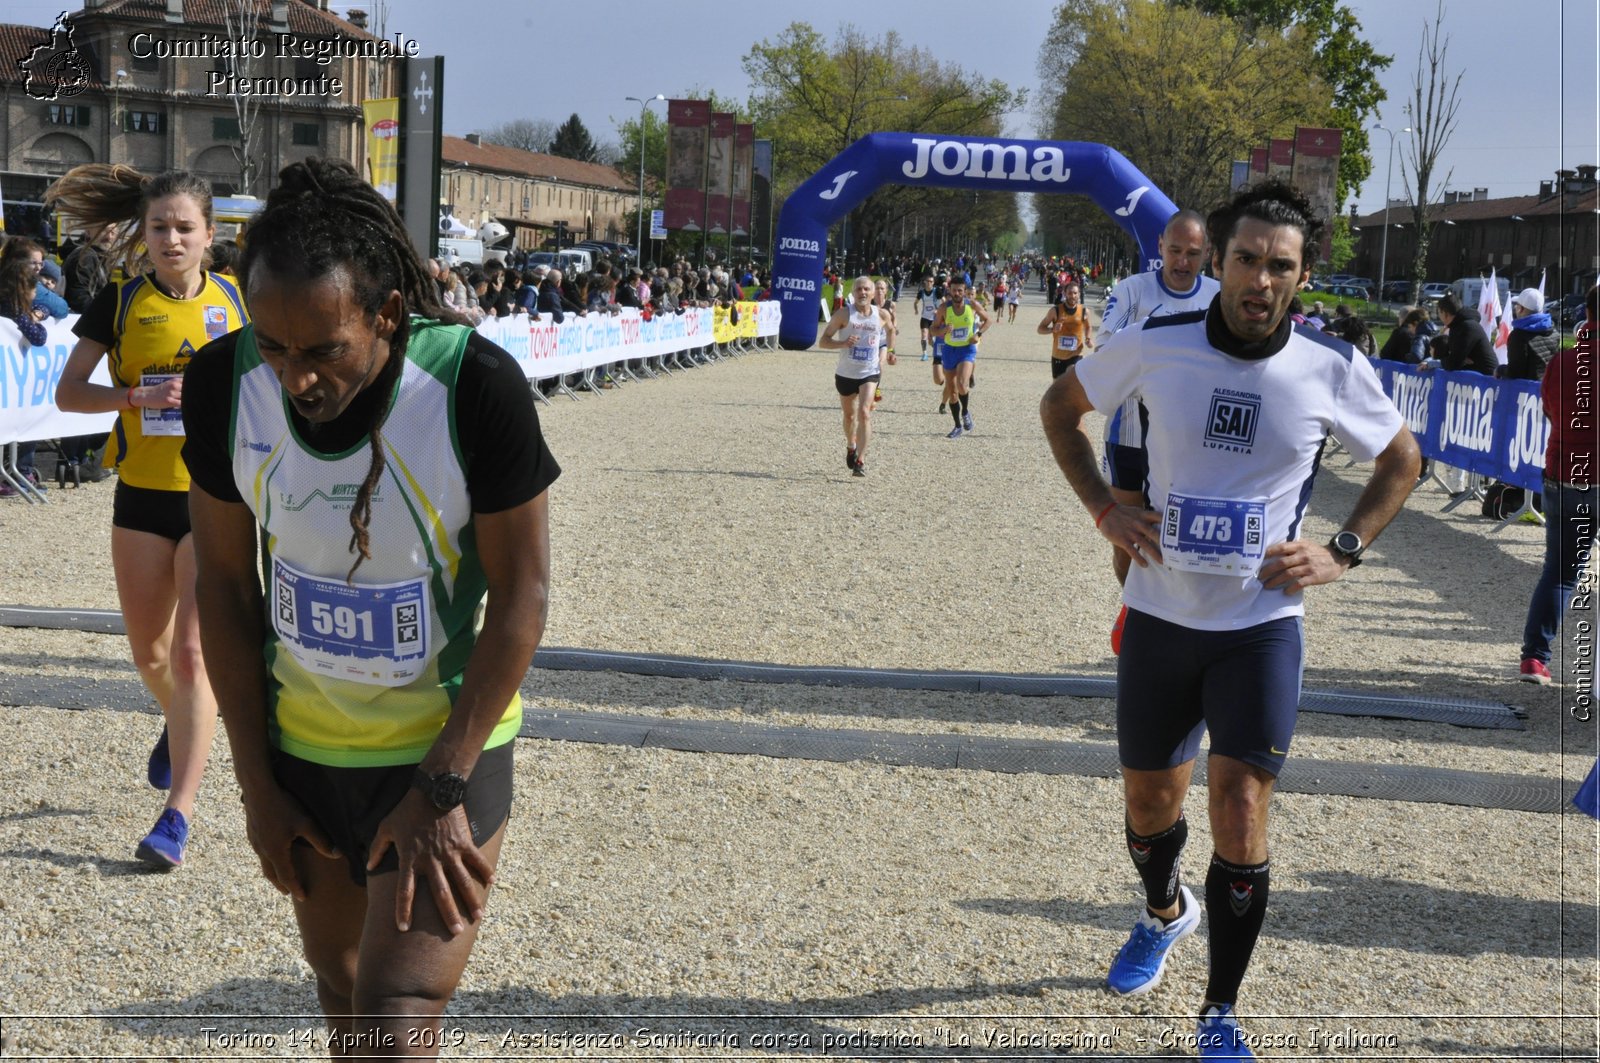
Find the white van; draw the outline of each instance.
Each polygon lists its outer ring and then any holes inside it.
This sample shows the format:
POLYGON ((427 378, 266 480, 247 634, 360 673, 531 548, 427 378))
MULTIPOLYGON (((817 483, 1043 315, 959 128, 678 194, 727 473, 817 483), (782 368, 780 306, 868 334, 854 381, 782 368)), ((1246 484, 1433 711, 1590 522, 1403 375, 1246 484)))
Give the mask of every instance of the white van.
POLYGON ((575 276, 579 273, 588 272, 593 269, 593 257, 590 252, 582 249, 565 249, 559 252, 540 251, 527 255, 526 266, 531 267, 541 265, 562 270, 567 276, 575 276))
MULTIPOLYGON (((1449 285, 1449 291, 1453 293, 1464 310, 1476 312, 1487 277, 1459 278, 1449 285)), ((1500 299, 1500 304, 1503 308, 1509 300, 1509 279, 1496 274, 1496 284, 1500 299)))
POLYGON ((594 256, 591 251, 579 248, 568 248, 556 253, 560 268, 569 275, 593 271, 594 256))

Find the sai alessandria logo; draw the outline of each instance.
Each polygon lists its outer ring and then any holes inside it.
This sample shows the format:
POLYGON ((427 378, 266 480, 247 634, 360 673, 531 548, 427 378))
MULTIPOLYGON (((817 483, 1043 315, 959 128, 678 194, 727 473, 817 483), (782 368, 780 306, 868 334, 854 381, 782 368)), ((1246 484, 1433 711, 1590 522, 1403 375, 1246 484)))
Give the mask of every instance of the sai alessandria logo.
POLYGON ((78 95, 89 86, 91 75, 90 63, 76 45, 71 18, 63 11, 51 28, 48 42, 35 46, 27 58, 18 61, 19 68, 26 74, 25 90, 31 98, 42 101, 53 101, 78 95))

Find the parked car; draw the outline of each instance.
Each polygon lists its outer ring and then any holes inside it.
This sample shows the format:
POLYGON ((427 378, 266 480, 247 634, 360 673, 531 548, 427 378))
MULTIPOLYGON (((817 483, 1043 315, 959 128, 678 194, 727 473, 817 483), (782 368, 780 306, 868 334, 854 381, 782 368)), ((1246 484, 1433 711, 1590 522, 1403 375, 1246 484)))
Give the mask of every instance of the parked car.
POLYGON ((1331 285, 1327 290, 1328 294, 1344 298, 1365 301, 1370 301, 1371 297, 1369 289, 1360 285, 1340 283, 1331 285))
POLYGON ((1384 301, 1393 302, 1405 302, 1409 300, 1412 285, 1409 280, 1390 280, 1383 285, 1382 297, 1384 301))
POLYGON ((1562 328, 1572 328, 1583 320, 1585 298, 1582 293, 1573 293, 1562 297, 1554 298, 1546 302, 1545 311, 1551 315, 1553 323, 1562 328))
POLYGON ((1437 302, 1449 289, 1449 285, 1441 282, 1427 282, 1421 288, 1421 302, 1426 305, 1437 302))
POLYGON ((630 245, 609 241, 590 240, 578 243, 574 247, 589 250, 596 258, 605 257, 617 263, 630 262, 636 257, 630 245))

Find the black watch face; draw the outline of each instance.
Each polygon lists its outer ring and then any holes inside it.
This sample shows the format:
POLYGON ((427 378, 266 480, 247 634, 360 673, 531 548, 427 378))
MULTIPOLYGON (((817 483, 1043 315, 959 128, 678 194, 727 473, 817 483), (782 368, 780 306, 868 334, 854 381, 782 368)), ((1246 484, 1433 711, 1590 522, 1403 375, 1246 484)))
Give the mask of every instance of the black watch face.
POLYGON ((1360 552, 1362 548, 1361 540, 1354 532, 1342 531, 1334 537, 1334 544, 1338 550, 1348 555, 1354 555, 1360 552))
POLYGON ((444 811, 448 811, 460 805, 464 797, 467 781, 459 774, 445 773, 432 778, 432 788, 431 799, 435 806, 444 811))

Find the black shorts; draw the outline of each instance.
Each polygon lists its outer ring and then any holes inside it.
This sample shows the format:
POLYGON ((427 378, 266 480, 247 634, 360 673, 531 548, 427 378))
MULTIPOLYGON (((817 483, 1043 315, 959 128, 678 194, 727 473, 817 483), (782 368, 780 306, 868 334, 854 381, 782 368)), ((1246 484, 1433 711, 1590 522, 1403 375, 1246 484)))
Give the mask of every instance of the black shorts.
POLYGON ((859 394, 861 387, 868 384, 877 384, 881 378, 881 373, 858 379, 841 376, 836 374, 835 378, 836 390, 842 398, 859 394))
POLYGON ((153 534, 178 542, 191 532, 187 492, 141 488, 133 486, 119 480, 115 488, 113 504, 113 526, 153 534))
POLYGON ((1058 378, 1071 366, 1082 360, 1082 355, 1075 355, 1068 358, 1057 358, 1052 356, 1051 361, 1051 365, 1052 379, 1058 378))
POLYGON ((1284 617, 1243 629, 1214 631, 1188 628, 1130 608, 1124 626, 1118 669, 1117 711, 1119 759, 1123 766, 1137 770, 1162 770, 1188 762, 1196 757, 1203 732, 1210 731, 1210 750, 1279 775, 1289 749, 1297 718, 1303 666, 1303 630, 1300 616, 1284 617))
MULTIPOLYGON (((337 767, 318 764, 278 751, 274 755, 274 776, 279 785, 301 802, 346 861, 349 875, 358 886, 366 885, 371 842, 381 821, 395 808, 411 787, 416 764, 376 767, 337 767)), ((464 804, 474 843, 481 846, 508 820, 513 790, 513 740, 483 751, 468 780, 464 804)), ((398 855, 391 845, 373 874, 397 871, 398 855)))

